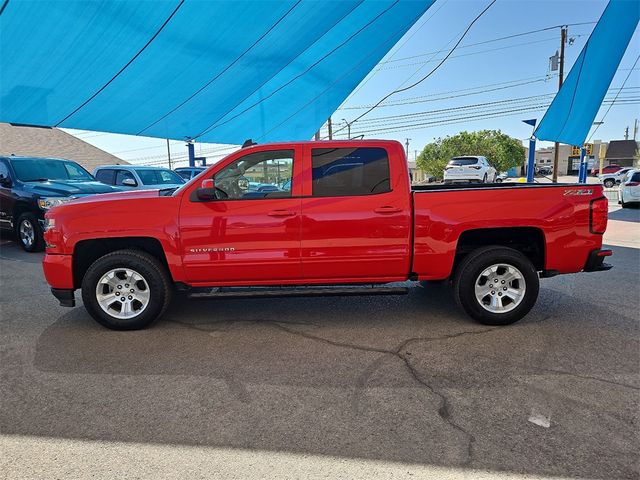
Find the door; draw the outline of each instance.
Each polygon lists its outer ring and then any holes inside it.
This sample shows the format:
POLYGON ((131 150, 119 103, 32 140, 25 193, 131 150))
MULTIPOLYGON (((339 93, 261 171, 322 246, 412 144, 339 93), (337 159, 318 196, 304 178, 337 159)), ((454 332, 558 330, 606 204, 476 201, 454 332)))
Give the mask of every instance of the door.
POLYGON ((395 172, 391 174, 388 151, 383 147, 347 148, 314 148, 308 145, 305 154, 305 185, 309 187, 302 201, 302 255, 303 277, 308 280, 327 280, 327 283, 367 281, 373 279, 407 278, 410 267, 411 210, 409 187, 406 172, 395 172))
MULTIPOLYGON (((180 217, 180 231, 183 248, 183 263, 188 281, 195 284, 230 285, 265 284, 301 280, 300 243, 300 220, 301 206, 299 172, 301 165, 297 158, 301 156, 296 149, 255 151, 232 160, 215 173, 214 178, 218 199, 210 201, 198 201, 195 191, 197 185, 183 196, 180 217)), ((210 178, 202 174, 202 180, 210 178)))
POLYGON ((15 199, 13 195, 11 186, 12 184, 11 176, 7 165, 4 160, 0 160, 0 228, 5 229, 12 229, 12 212, 15 199))

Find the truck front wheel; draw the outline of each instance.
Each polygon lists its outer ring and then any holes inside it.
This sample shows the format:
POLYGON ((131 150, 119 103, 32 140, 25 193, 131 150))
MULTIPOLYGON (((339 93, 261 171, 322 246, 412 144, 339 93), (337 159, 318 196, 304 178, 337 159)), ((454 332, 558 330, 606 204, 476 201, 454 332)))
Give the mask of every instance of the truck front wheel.
POLYGON ((529 312, 537 300, 539 289, 539 279, 536 269, 530 260, 517 250, 498 246, 491 246, 478 249, 466 256, 458 267, 454 282, 454 295, 457 302, 468 315, 483 324, 490 325, 508 325, 521 319, 529 312))
POLYGON ((86 309, 97 322, 106 327, 115 330, 132 330, 146 328, 162 315, 170 302, 171 290, 169 276, 164 266, 154 257, 145 252, 137 250, 121 250, 104 255, 93 263, 85 273, 82 283, 82 297, 86 309))

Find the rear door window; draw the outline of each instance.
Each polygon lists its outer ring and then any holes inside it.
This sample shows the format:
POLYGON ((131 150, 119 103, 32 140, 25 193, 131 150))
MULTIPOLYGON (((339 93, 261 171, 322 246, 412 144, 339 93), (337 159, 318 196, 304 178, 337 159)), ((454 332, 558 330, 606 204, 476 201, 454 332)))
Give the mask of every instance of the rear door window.
POLYGON ((477 158, 454 158, 450 160, 449 165, 458 166, 465 166, 474 165, 479 162, 477 158))
POLYGON ((106 184, 113 185, 114 183, 114 175, 115 171, 111 169, 101 169, 96 173, 95 178, 99 181, 106 184))
POLYGON ((312 149, 312 195, 318 197, 371 195, 391 191, 389 161, 385 148, 367 148, 324 148, 312 149))

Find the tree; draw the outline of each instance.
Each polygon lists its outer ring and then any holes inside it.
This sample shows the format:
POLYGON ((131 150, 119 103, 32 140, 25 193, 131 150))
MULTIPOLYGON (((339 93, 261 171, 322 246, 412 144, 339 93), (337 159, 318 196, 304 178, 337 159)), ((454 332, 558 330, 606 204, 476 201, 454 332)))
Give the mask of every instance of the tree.
POLYGON ((520 141, 496 130, 482 130, 475 132, 463 131, 456 135, 438 139, 424 147, 417 159, 417 167, 438 178, 442 178, 444 169, 450 159, 457 156, 472 155, 485 156, 498 172, 503 172, 515 166, 523 165, 526 151, 520 141))

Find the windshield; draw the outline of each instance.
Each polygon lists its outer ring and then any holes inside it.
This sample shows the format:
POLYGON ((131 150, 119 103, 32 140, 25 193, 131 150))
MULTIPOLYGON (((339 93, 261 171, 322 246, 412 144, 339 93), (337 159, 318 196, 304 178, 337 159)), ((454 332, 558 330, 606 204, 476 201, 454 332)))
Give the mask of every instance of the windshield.
POLYGON ((135 169, 143 185, 169 185, 184 184, 185 180, 173 171, 165 169, 135 169))
POLYGON ((450 159, 449 165, 459 166, 463 166, 472 165, 477 163, 477 158, 455 158, 451 160, 450 159))
POLYGON ((77 181, 94 181, 94 178, 83 168, 75 162, 54 159, 33 158, 29 159, 15 159, 11 162, 17 178, 24 182, 54 180, 77 181))

